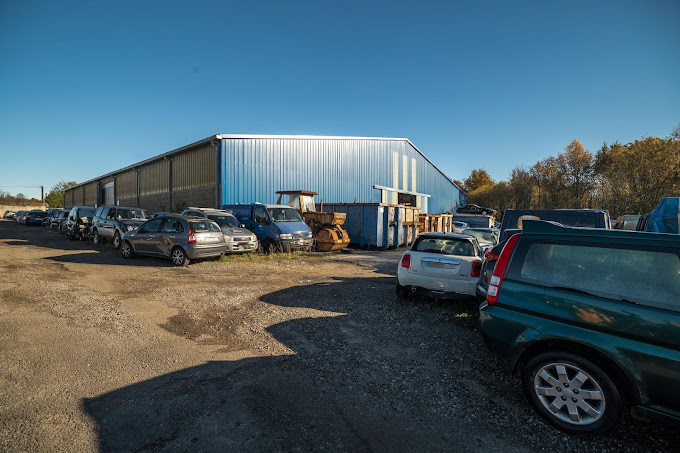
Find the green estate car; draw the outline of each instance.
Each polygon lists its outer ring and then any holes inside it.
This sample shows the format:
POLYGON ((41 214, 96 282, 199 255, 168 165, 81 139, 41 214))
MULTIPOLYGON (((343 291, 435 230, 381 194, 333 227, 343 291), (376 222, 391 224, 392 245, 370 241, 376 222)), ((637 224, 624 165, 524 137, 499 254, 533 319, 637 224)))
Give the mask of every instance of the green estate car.
POLYGON ((613 429, 628 408, 636 418, 680 422, 680 235, 584 228, 571 228, 545 221, 527 220, 522 233, 512 237, 504 247, 491 279, 486 301, 480 305, 480 331, 488 347, 505 360, 511 371, 520 373, 524 392, 535 409, 552 424, 567 432, 585 435, 598 435, 613 429))

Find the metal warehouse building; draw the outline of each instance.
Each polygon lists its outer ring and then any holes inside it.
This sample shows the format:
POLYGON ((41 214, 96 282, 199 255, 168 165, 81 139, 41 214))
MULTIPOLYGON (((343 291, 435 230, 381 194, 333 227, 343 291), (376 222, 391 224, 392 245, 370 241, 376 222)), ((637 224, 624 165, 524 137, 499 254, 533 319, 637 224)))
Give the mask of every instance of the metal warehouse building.
POLYGON ((422 213, 441 213, 465 203, 465 194, 406 138, 328 137, 320 136, 215 135, 74 186, 65 192, 65 206, 112 204, 141 207, 151 212, 160 211, 178 212, 189 206, 220 207, 224 204, 261 202, 276 203, 278 190, 315 190, 324 203, 402 203, 419 206, 422 213))

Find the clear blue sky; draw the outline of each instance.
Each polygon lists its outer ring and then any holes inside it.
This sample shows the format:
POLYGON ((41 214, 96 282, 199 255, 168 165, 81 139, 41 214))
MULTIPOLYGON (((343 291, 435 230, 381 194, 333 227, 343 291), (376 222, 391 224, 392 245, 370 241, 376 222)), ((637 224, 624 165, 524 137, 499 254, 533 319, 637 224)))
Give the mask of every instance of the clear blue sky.
MULTIPOLYGON (((43 184, 47 189, 60 180, 75 180, 80 182, 217 133, 342 135, 408 137, 451 178, 462 179, 474 168, 484 168, 496 179, 506 179, 511 169, 558 153, 575 137, 593 152, 605 141, 628 142, 647 135, 666 136, 680 123, 680 1, 439 1, 181 1, 132 1, 98 2, 2 0, 0 6, 0 186, 43 184)), ((39 191, 0 187, 4 190, 39 196, 39 191)))

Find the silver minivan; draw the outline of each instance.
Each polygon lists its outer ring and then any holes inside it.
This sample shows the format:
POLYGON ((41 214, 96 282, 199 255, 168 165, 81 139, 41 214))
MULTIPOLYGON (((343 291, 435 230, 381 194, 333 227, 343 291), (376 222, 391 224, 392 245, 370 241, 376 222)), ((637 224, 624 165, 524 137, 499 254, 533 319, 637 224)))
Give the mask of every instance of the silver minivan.
POLYGON ((170 258, 175 266, 186 266, 190 260, 205 258, 219 258, 225 254, 227 250, 224 234, 218 224, 206 218, 200 218, 177 215, 168 215, 156 217, 144 223, 137 228, 124 234, 121 239, 121 255, 126 259, 132 258, 136 254, 170 258))
POLYGON ((222 228, 227 246, 227 253, 245 253, 257 251, 259 243, 256 235, 241 225, 235 216, 225 211, 208 208, 204 208, 188 207, 180 215, 202 217, 206 217, 216 222, 222 228))

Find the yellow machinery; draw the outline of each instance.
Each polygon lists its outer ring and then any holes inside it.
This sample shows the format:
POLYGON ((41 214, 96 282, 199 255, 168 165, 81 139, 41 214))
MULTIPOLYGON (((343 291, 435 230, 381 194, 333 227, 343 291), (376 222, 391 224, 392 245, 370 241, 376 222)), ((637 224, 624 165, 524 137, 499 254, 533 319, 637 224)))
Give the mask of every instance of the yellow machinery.
POLYGON ((332 212, 317 212, 315 207, 314 196, 317 192, 297 190, 299 191, 278 191, 279 196, 277 204, 286 204, 296 209, 310 228, 316 240, 316 246, 319 251, 333 251, 345 248, 349 245, 350 241, 348 234, 341 226, 345 223, 346 217, 346 213, 332 212), (283 200, 283 196, 287 196, 287 200, 283 200))

